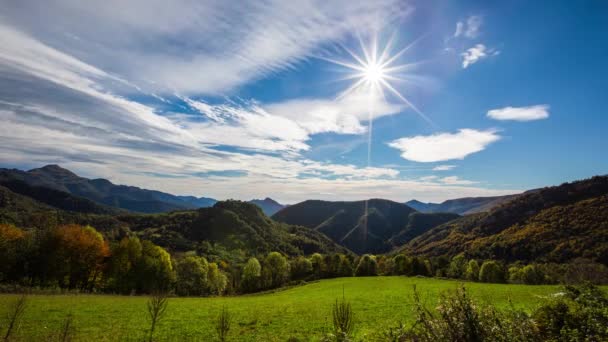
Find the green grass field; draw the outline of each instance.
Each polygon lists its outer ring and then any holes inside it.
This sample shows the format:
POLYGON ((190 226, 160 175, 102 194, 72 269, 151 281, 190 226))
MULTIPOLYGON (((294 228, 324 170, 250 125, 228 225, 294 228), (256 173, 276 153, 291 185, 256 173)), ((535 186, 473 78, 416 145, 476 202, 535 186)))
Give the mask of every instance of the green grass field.
MULTIPOLYGON (((233 316, 231 339, 237 341, 285 341, 292 336, 302 341, 317 340, 331 330, 331 306, 335 299, 342 297, 343 288, 345 296, 352 304, 356 320, 356 336, 361 338, 374 331, 402 322, 411 323, 413 319, 413 285, 417 286, 419 293, 431 308, 435 302, 440 292, 457 288, 461 282, 456 281, 420 278, 392 277, 371 277, 367 278, 341 278, 321 281, 272 293, 246 296, 209 298, 170 298, 165 320, 158 327, 156 340, 171 341, 211 341, 215 339, 214 320, 224 305, 233 316)), ((20 326, 15 336, 19 340, 45 340, 58 330, 67 314, 73 313, 77 341, 124 340, 141 340, 147 328, 146 307, 146 297, 137 297, 94 295, 33 295, 28 298, 27 308, 20 326)), ((471 295, 481 302, 491 303, 500 308, 509 306, 509 298, 517 308, 532 309, 546 296, 559 291, 559 286, 537 286, 494 284, 466 283, 471 295)), ((0 306, 5 312, 8 302, 14 299, 15 295, 0 295, 0 306)), ((4 312, 0 312, 0 332, 5 333, 4 312)))

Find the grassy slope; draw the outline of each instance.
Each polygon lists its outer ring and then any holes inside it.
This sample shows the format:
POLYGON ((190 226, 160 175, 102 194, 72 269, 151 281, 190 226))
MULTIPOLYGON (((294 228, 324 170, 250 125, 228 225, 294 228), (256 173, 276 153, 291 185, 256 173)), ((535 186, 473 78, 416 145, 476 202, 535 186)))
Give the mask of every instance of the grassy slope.
MULTIPOLYGON (((434 304, 439 292, 457 288, 459 281, 418 278, 394 277, 371 277, 367 278, 341 278, 322 281, 273 293, 237 297, 203 298, 170 298, 166 319, 158 327, 158 340, 213 340, 214 332, 213 321, 224 304, 234 316, 231 333, 232 339, 242 341, 284 341, 293 336, 305 341, 318 339, 331 328, 331 305, 335 299, 342 297, 343 287, 346 298, 352 303, 356 319, 356 334, 360 337, 403 320, 412 323, 412 293, 414 283, 430 307, 434 304)), ((22 340, 43 340, 52 332, 57 330, 66 314, 70 311, 74 314, 78 340, 141 340, 147 325, 145 313, 146 298, 93 295, 66 295, 48 296, 36 295, 30 297, 24 320, 17 335, 22 340)), ((490 302, 499 307, 506 307, 510 297, 517 308, 533 309, 543 297, 559 291, 559 287, 468 283, 467 286, 474 297, 481 301, 490 302)), ((3 310, 14 295, 0 295, 0 306, 3 310)))

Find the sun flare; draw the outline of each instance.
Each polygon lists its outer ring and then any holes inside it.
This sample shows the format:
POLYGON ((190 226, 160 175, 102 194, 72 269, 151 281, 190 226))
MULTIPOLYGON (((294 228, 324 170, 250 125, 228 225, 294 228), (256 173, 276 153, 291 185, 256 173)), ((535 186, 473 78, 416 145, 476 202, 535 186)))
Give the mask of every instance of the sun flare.
MULTIPOLYGON (((345 61, 329 58, 322 58, 330 62, 348 68, 351 72, 348 76, 342 79, 348 80, 353 79, 356 81, 338 96, 342 98, 354 92, 361 92, 368 93, 370 98, 385 97, 385 91, 396 97, 427 122, 433 126, 436 125, 420 110, 400 91, 395 87, 394 83, 407 83, 411 85, 415 85, 416 79, 411 73, 420 62, 412 63, 396 64, 410 48, 418 42, 420 38, 398 51, 393 53, 395 34, 387 42, 381 50, 379 47, 376 35, 370 40, 370 44, 367 46, 359 36, 359 43, 361 50, 361 54, 357 54, 347 47, 341 46, 351 57, 352 61, 345 61)), ((370 120, 373 119, 373 107, 370 114, 370 120)))

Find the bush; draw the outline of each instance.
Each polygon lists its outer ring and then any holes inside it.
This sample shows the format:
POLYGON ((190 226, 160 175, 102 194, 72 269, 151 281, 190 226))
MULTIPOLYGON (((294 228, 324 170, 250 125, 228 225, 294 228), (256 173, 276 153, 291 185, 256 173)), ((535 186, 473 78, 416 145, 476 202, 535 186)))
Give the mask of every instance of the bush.
POLYGON ((215 327, 218 337, 221 342, 225 342, 227 340, 231 325, 231 316, 228 310, 224 307, 222 307, 222 310, 218 316, 215 327))
POLYGON ((608 296, 600 289, 590 285, 585 285, 580 287, 567 286, 564 291, 548 303, 540 307, 534 312, 533 316, 544 339, 550 341, 608 341, 608 296))
POLYGON ((499 312, 491 306, 483 306, 471 300, 464 286, 453 292, 449 292, 442 295, 435 313, 424 307, 417 292, 415 292, 415 297, 417 320, 411 330, 396 330, 401 334, 395 337, 393 332, 393 341, 417 341, 424 342, 453 341, 459 342, 480 341, 540 341, 538 332, 529 316, 523 312, 513 311, 506 313, 499 312))
POLYGON ((346 301, 344 297, 340 301, 336 300, 332 308, 332 313, 335 338, 336 341, 347 341, 352 333, 354 328, 353 312, 350 303, 346 301))

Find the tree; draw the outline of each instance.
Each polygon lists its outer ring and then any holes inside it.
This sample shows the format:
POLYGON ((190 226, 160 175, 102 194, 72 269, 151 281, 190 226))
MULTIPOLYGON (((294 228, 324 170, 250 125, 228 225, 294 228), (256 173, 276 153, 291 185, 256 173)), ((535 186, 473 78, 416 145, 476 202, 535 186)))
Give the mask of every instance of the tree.
POLYGON ((227 278, 225 274, 220 270, 217 263, 209 263, 208 272, 208 280, 209 290, 212 294, 217 295, 221 295, 226 288, 227 282, 227 278))
POLYGON ((267 275, 269 283, 269 288, 276 288, 281 286, 288 280, 289 276, 289 265, 286 258, 278 252, 272 252, 268 254, 265 260, 264 267, 267 271, 267 275))
POLYGON ((341 257, 339 271, 339 276, 344 277, 352 277, 353 275, 353 268, 351 260, 348 256, 341 254, 340 255, 341 257))
POLYGON ((465 273, 465 279, 472 281, 478 281, 480 268, 478 262, 474 259, 473 259, 468 262, 465 273))
POLYGON ((412 273, 412 266, 410 258, 402 254, 399 254, 393 258, 393 274, 400 275, 411 275, 412 273))
POLYGON ((311 261, 306 258, 302 256, 298 256, 290 262, 291 279, 295 280, 299 280, 309 278, 312 273, 313 269, 311 261))
POLYGON ((525 266, 522 270, 522 279, 525 284, 529 284, 533 285, 542 284, 544 280, 544 276, 540 270, 540 269, 535 266, 536 265, 529 265, 525 266))
POLYGON ((84 227, 74 224, 59 227, 52 232, 55 248, 52 252, 51 260, 56 268, 56 276, 60 283, 64 285, 64 278, 68 280, 68 287, 73 288, 90 289, 96 282, 100 278, 104 261, 109 255, 109 248, 102 235, 93 228, 89 226, 84 227))
POLYGON ((208 270, 208 263, 205 258, 197 256, 187 256, 177 262, 176 270, 177 276, 177 280, 176 289, 178 294, 183 295, 196 295, 196 296, 204 294, 208 286, 207 282, 208 270))
POLYGON ((459 254, 452 258, 447 270, 446 275, 451 278, 459 279, 464 277, 467 266, 467 261, 463 255, 459 254))
POLYGON ((313 274, 316 279, 318 279, 322 278, 325 271, 325 268, 324 259, 322 255, 318 253, 314 253, 310 258, 313 269, 313 274))
POLYGON ((129 293, 137 288, 137 277, 136 268, 142 256, 142 245, 140 241, 137 237, 124 237, 112 250, 112 254, 110 266, 111 281, 111 287, 121 293, 129 293))
POLYGON ((510 266, 508 270, 508 280, 510 283, 514 283, 519 284, 523 283, 523 275, 522 268, 518 266, 510 266))
POLYGON ((411 258, 411 262, 412 274, 409 275, 413 275, 430 276, 431 274, 431 270, 429 267, 429 263, 425 262, 428 261, 417 257, 413 257, 411 258))
POLYGON ((356 276, 376 276, 378 272, 377 262, 375 256, 366 254, 360 258, 357 266, 355 272, 356 276))
POLYGON ((9 279, 12 280, 17 280, 23 276, 26 268, 25 265, 28 261, 29 244, 30 236, 24 231, 12 225, 0 224, 0 261, 0 281, 9 279))
POLYGON ((251 257, 247 262, 243 268, 242 276, 241 281, 241 287, 244 292, 253 292, 261 288, 261 266, 257 258, 251 257))
POLYGON ((161 291, 167 291, 174 280, 175 276, 170 254, 161 247, 156 245, 149 241, 144 240, 142 243, 142 255, 137 264, 136 269, 138 286, 137 287, 138 291, 147 293, 161 291))
POLYGON ((505 283, 505 273, 503 267, 499 262, 490 260, 491 261, 485 261, 482 265, 480 269, 479 275, 479 279, 481 282, 492 283, 505 283))

